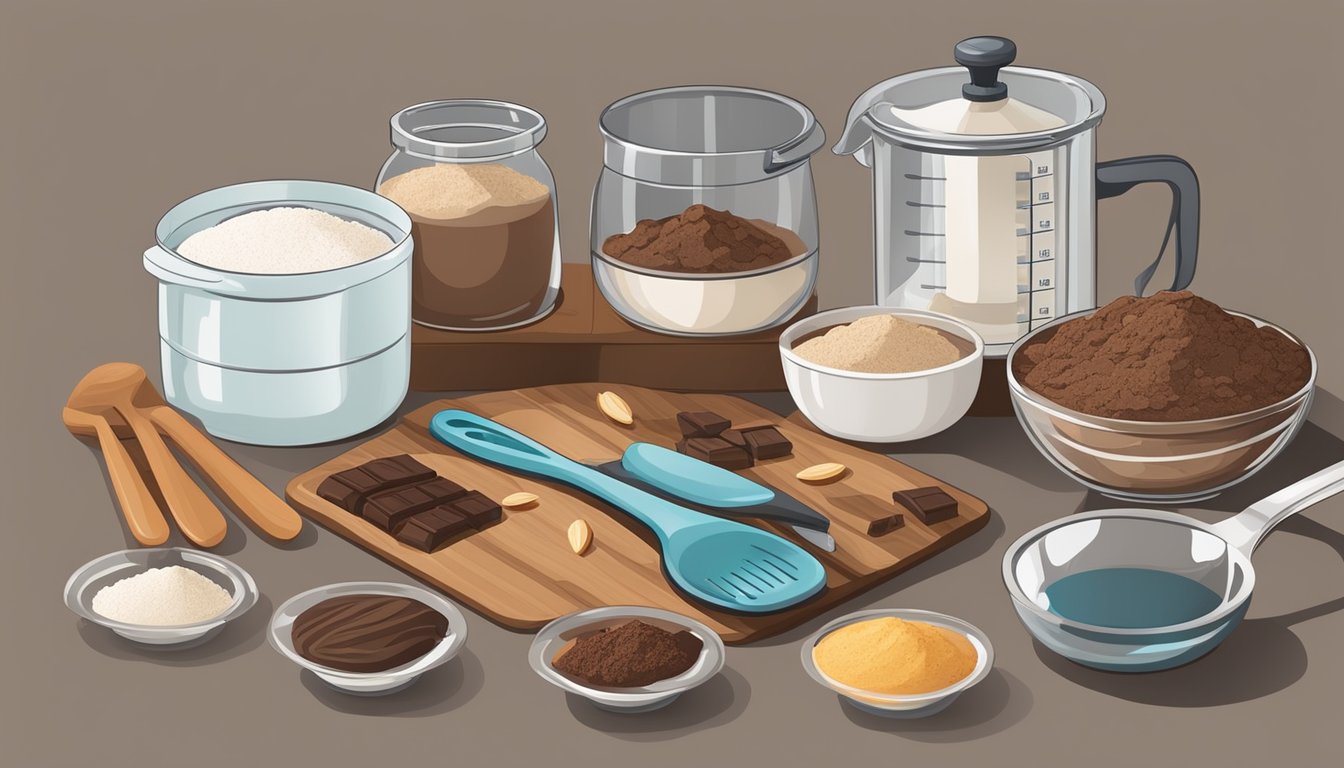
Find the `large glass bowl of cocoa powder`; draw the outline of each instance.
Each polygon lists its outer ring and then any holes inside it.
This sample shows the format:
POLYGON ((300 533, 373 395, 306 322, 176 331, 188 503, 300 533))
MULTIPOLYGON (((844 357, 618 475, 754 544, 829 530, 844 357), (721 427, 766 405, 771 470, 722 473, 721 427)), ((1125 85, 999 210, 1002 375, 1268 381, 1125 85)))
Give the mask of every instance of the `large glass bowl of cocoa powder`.
POLYGON ((1222 309, 1187 292, 1164 293, 1142 299, 1126 297, 1104 308, 1064 316, 1024 336, 1009 350, 1008 381, 1017 417, 1035 446, 1058 468, 1085 486, 1111 497, 1153 503, 1180 503, 1209 498, 1253 475, 1270 461, 1297 435, 1309 412, 1317 371, 1316 357, 1298 337, 1260 318, 1222 309))

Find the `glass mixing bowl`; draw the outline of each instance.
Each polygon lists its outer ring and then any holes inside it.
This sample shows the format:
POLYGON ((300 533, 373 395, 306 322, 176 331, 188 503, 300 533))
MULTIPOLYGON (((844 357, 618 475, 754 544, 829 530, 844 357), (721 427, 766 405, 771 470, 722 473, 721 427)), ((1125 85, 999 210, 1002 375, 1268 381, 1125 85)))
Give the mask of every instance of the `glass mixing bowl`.
POLYGON ((1250 315, 1228 311, 1233 315, 1249 319, 1259 327, 1273 328, 1307 350, 1312 365, 1305 386, 1284 400, 1250 412, 1204 420, 1152 422, 1099 417, 1068 409, 1027 388, 1017 377, 1015 358, 1026 345, 1053 335, 1064 323, 1091 315, 1095 310, 1067 315, 1024 336, 1010 349, 1007 368, 1010 394, 1017 416, 1034 445, 1058 468, 1083 485, 1111 497, 1153 503, 1177 503, 1208 499, 1258 472, 1290 442, 1306 422, 1318 369, 1315 355, 1299 338, 1279 327, 1250 315))

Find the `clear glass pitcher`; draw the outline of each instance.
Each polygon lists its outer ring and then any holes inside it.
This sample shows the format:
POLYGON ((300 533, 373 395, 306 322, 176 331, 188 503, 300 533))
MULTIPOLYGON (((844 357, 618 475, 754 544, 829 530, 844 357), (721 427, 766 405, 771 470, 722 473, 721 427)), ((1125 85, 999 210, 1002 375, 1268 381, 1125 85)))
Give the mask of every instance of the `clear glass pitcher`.
MULTIPOLYGON (((1162 251, 1175 233, 1175 289, 1185 288, 1193 278, 1198 240, 1199 187, 1190 164, 1174 156, 1148 156, 1096 163, 1095 130, 1105 111, 1105 99, 1095 85, 1074 76, 1046 70, 1006 67, 1016 57, 1016 47, 1006 38, 986 37, 963 40, 954 50, 959 66, 924 70, 885 80, 862 94, 851 109, 844 134, 834 152, 854 155, 874 172, 876 302, 880 305, 934 310, 970 323, 986 340, 986 355, 1002 357, 1017 338, 1061 315, 1096 307, 1096 199, 1116 196, 1143 182, 1163 182, 1173 190, 1172 211, 1162 251)), ((1159 257, 1135 279, 1135 292, 1142 294, 1160 261, 1159 257)))

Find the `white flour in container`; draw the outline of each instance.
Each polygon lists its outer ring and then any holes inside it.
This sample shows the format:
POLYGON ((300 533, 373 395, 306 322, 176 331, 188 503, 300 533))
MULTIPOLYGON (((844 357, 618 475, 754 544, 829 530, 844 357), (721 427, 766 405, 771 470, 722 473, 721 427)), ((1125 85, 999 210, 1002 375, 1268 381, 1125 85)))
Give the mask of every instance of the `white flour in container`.
POLYGON ((291 274, 324 271, 353 265, 381 255, 392 248, 394 242, 384 233, 361 223, 350 221, 316 209, 300 207, 278 207, 239 215, 190 236, 176 249, 181 256, 200 265, 232 272, 259 274, 291 274))
POLYGON ((153 568, 137 575, 120 580, 99 590, 91 601, 94 612, 109 619, 132 624, 160 626, 191 624, 214 618, 224 612, 233 603, 233 598, 228 591, 207 577, 191 569, 176 565, 163 568, 153 568))

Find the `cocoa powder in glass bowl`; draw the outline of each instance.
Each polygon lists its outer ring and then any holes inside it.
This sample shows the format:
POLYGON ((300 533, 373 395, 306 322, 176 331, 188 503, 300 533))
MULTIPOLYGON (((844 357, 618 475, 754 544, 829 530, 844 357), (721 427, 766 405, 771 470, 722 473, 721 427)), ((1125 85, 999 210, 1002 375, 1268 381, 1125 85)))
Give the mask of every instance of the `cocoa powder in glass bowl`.
POLYGON ((1014 375, 1028 388, 1062 406, 1088 415, 1135 421, 1166 422, 1201 420, 1251 412, 1284 400, 1301 390, 1311 375, 1311 358, 1306 348, 1273 328, 1259 327, 1249 319, 1227 313, 1217 305, 1190 292, 1161 292, 1149 297, 1121 297, 1088 316, 1062 324, 1054 334, 1024 347, 1013 359, 1014 375))

